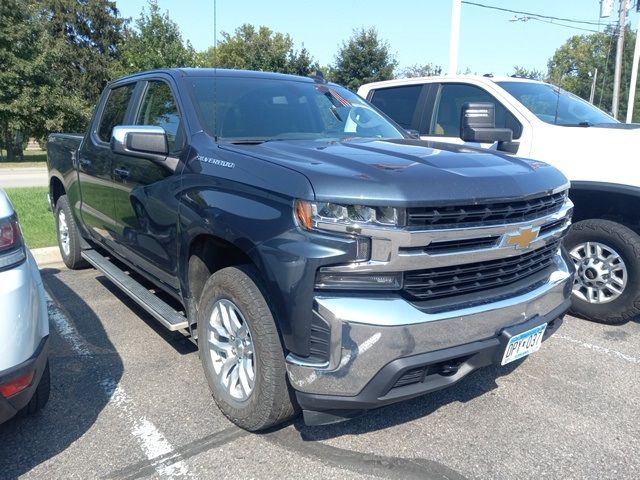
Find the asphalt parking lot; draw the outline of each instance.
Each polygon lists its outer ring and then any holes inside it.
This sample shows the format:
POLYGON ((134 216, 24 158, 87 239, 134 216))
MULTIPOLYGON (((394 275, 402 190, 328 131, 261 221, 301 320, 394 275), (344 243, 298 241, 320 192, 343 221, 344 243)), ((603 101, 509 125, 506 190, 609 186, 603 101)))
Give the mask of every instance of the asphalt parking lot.
POLYGON ((637 321, 614 327, 595 324, 568 317, 558 334, 543 344, 542 349, 516 367, 488 368, 471 375, 451 389, 374 411, 349 422, 327 427, 305 427, 300 420, 266 434, 250 434, 236 428, 219 413, 208 391, 195 347, 179 333, 169 333, 133 303, 127 300, 96 270, 72 272, 60 266, 48 266, 41 271, 51 299, 49 306, 52 328, 52 394, 48 406, 36 417, 12 420, 0 426, 0 478, 306 478, 490 479, 531 478, 640 478, 640 421, 640 325, 637 321))

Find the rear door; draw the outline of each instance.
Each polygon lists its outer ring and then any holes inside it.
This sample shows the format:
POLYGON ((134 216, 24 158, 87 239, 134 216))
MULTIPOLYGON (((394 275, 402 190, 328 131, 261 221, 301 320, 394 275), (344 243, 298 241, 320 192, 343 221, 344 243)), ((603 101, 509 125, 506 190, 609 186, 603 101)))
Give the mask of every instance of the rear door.
POLYGON ((417 84, 412 85, 405 85, 381 88, 372 90, 367 99, 374 105, 405 129, 419 131, 425 103, 425 98, 428 86, 417 84))
MULTIPOLYGON (((179 286, 177 275, 177 244, 178 206, 177 195, 180 184, 179 176, 165 164, 160 164, 148 159, 132 156, 118 155, 113 162, 114 194, 117 240, 119 253, 129 261, 174 290, 179 286)), ((169 156, 179 158, 186 143, 182 116, 169 79, 155 78, 141 82, 140 95, 133 113, 131 125, 161 126, 167 134, 169 147, 169 156)))
POLYGON ((112 166, 113 154, 110 148, 110 140, 113 127, 125 123, 129 116, 136 83, 134 82, 113 87, 104 94, 91 127, 91 131, 78 153, 77 166, 81 197, 80 208, 83 223, 94 238, 105 243, 111 243, 115 237, 115 212, 112 191, 112 166))

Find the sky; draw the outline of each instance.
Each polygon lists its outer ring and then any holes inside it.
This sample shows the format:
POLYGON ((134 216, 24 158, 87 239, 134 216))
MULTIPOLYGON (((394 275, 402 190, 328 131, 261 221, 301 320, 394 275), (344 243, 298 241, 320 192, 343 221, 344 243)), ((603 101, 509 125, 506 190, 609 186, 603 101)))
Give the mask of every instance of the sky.
MULTIPOLYGON (((218 40, 223 32, 233 33, 243 23, 267 26, 275 31, 289 34, 299 50, 303 45, 321 65, 332 64, 343 42, 353 34, 354 29, 376 27, 380 38, 388 42, 400 70, 411 65, 431 63, 443 67, 443 73, 448 70, 452 0, 405 0, 401 2, 385 0, 324 0, 320 1, 290 0, 217 0, 215 22, 218 40)), ((515 66, 546 71, 548 61, 557 49, 571 36, 592 33, 560 25, 603 31, 605 25, 618 20, 617 0, 612 17, 600 19, 600 0, 472 0, 476 3, 530 13, 591 22, 597 25, 575 24, 557 21, 548 23, 537 20, 509 21, 522 15, 484 8, 467 3, 462 5, 458 70, 481 74, 492 73, 497 75, 512 74, 515 66)), ((196 50, 204 50, 214 44, 214 0, 157 0, 160 9, 179 25, 184 39, 190 41, 196 50)), ((115 0, 122 17, 138 18, 148 0, 115 0)), ((639 14, 632 8, 629 13, 629 21, 635 30, 638 26, 639 14)))

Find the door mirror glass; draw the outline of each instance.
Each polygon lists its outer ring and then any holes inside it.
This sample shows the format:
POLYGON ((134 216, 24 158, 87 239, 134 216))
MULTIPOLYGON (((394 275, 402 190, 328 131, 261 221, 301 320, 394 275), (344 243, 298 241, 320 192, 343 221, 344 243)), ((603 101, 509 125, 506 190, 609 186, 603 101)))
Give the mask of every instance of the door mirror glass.
POLYGON ((462 105, 460 132, 460 138, 467 142, 487 143, 502 142, 511 142, 513 134, 512 130, 507 128, 495 128, 495 104, 491 103, 469 102, 462 105))

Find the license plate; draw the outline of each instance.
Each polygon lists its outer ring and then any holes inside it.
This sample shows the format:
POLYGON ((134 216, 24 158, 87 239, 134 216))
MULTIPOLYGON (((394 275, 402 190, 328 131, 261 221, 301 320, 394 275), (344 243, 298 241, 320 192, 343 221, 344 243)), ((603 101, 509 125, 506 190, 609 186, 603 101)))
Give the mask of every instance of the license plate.
POLYGON ((547 324, 544 324, 512 337, 506 347, 504 355, 502 359, 501 365, 505 365, 539 350, 547 324))

